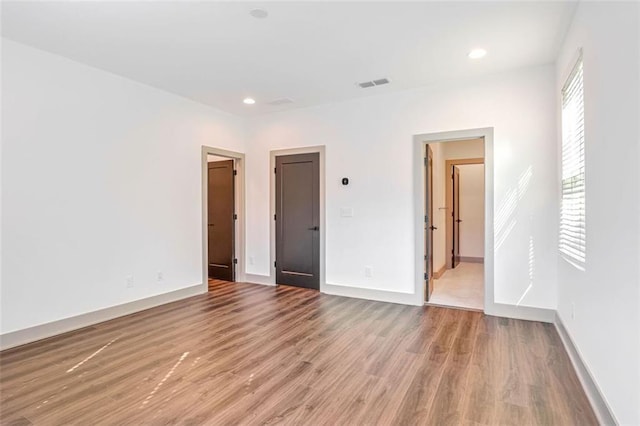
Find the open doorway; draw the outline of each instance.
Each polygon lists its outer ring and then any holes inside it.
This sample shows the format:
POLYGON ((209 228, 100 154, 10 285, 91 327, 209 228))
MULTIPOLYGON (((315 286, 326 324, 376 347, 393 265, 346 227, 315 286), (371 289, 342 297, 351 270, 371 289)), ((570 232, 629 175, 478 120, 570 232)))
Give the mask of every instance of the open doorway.
POLYGON ((427 145, 424 165, 425 169, 425 224, 424 228, 425 254, 425 302, 430 304, 480 310, 484 309, 484 238, 485 204, 484 138, 431 142, 427 145))
POLYGON ((244 280, 244 263, 242 255, 244 244, 244 227, 243 154, 203 146, 203 280, 208 291, 231 282, 244 280))
POLYGON ((235 178, 236 172, 234 159, 212 155, 208 155, 208 180, 207 195, 208 213, 207 217, 208 255, 208 276, 209 280, 235 281, 237 259, 235 255, 235 222, 237 218, 235 211, 235 178))

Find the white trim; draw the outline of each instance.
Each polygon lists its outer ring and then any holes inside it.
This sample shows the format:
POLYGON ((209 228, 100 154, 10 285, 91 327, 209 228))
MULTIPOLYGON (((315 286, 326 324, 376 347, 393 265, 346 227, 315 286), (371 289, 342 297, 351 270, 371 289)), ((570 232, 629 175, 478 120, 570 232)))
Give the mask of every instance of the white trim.
POLYGON ((234 199, 235 207, 238 217, 235 230, 235 257, 238 261, 236 268, 236 274, 235 281, 242 282, 246 280, 245 245, 246 238, 245 233, 245 155, 242 153, 206 146, 201 147, 202 163, 202 271, 203 292, 208 292, 208 226, 207 222, 208 212, 208 155, 223 157, 235 160, 234 167, 237 172, 234 193, 234 199))
POLYGON ((300 154, 315 153, 319 153, 319 192, 320 248, 319 288, 322 293, 326 285, 325 264, 325 238, 326 234, 325 205, 325 145, 314 146, 275 150, 270 150, 270 166, 269 170, 270 178, 270 214, 269 218, 270 224, 270 283, 275 283, 276 269, 274 265, 276 250, 276 245, 275 236, 276 234, 274 217, 276 205, 275 200, 275 189, 276 183, 274 170, 276 166, 276 157, 279 156, 300 154))
POLYGON ((4 350, 79 329, 124 316, 203 293, 201 283, 192 286, 122 304, 55 321, 0 335, 0 350, 4 350))
POLYGON ((415 225, 414 229, 415 241, 415 284, 414 305, 423 305, 425 300, 424 287, 424 270, 423 270, 425 239, 422 231, 425 212, 424 210, 425 178, 424 158, 426 154, 426 145, 430 143, 455 141, 484 138, 485 204, 484 273, 484 313, 495 315, 500 309, 494 306, 494 221, 493 148, 493 127, 414 135, 414 205, 415 225))
POLYGON ((412 293, 404 293, 373 289, 354 287, 325 283, 322 293, 339 296, 346 297, 364 299, 390 303, 409 305, 413 305, 415 300, 415 295, 412 293))
POLYGON ((464 256, 460 256, 460 262, 473 263, 480 263, 480 264, 484 263, 484 257, 478 257, 464 256))
POLYGON ((581 354, 564 325, 560 316, 557 312, 554 319, 555 327, 560 337, 566 352, 569 357, 584 391, 598 420, 601 425, 617 425, 619 424, 614 415, 602 392, 581 355, 581 354))
POLYGON ((548 323, 553 323, 555 317, 556 311, 552 309, 543 308, 496 303, 492 303, 490 308, 488 311, 486 305, 484 311, 486 315, 496 316, 500 317, 548 323))
POLYGON ((274 281, 273 277, 267 275, 249 274, 245 274, 245 282, 252 284, 258 284, 265 285, 274 286, 276 285, 274 281))

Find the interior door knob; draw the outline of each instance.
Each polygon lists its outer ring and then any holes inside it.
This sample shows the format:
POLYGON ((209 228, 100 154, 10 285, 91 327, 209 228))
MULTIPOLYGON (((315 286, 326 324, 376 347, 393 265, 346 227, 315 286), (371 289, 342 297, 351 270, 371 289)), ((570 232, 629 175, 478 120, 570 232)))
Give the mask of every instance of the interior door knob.
POLYGON ((461 223, 463 221, 461 219, 457 219, 456 221, 457 223, 461 223))
POLYGON ((429 227, 429 230, 430 228, 433 232, 433 230, 437 230, 438 228, 432 225, 432 226, 429 227))
POLYGON ((317 226, 312 227, 308 228, 308 230, 318 231, 319 229, 319 227, 317 226))

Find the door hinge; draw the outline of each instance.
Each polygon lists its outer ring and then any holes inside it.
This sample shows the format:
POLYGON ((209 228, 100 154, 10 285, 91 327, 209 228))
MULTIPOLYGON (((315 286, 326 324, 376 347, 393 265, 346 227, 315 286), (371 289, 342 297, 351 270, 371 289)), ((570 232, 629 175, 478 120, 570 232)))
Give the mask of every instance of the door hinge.
POLYGON ((274 169, 274 174, 278 173, 277 172, 277 170, 275 167, 274 169))
POLYGON ((424 219, 425 223, 429 222, 428 221, 428 216, 426 215, 425 214, 424 219))
POLYGON ((236 258, 234 258, 233 261, 234 264, 237 264, 238 263, 238 259, 236 258))
POLYGON ((236 176, 237 174, 237 170, 233 170, 233 175, 236 176))
POLYGON ((428 160, 426 156, 424 159, 424 164, 426 167, 427 163, 428 160))
POLYGON ((274 268, 277 267, 277 263, 278 262, 274 261, 274 268))
POLYGON ((428 279, 427 274, 425 271, 424 276, 424 280, 426 281, 428 279))
POLYGON ((427 260, 427 256, 425 253, 424 258, 424 260, 427 260))
POLYGON ((276 220, 276 214, 274 214, 274 220, 276 220))
POLYGON ((233 218, 235 220, 239 219, 238 218, 238 215, 234 213, 233 218))

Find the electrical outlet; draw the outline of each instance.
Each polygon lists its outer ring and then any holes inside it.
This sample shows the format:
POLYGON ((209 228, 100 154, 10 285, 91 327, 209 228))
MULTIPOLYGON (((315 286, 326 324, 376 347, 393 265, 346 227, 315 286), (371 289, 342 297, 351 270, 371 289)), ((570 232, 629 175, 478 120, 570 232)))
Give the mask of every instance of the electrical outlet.
POLYGON ((162 271, 158 271, 157 274, 157 280, 159 283, 163 281, 164 281, 163 271, 162 273, 162 271))
POLYGON ((571 305, 571 318, 572 320, 575 319, 575 303, 572 302, 571 305))
POLYGON ((126 286, 127 288, 131 288, 134 287, 134 280, 133 275, 128 275, 126 278, 126 286))
POLYGON ((364 271, 365 277, 370 278, 372 277, 372 268, 370 266, 366 266, 364 269, 364 271))

